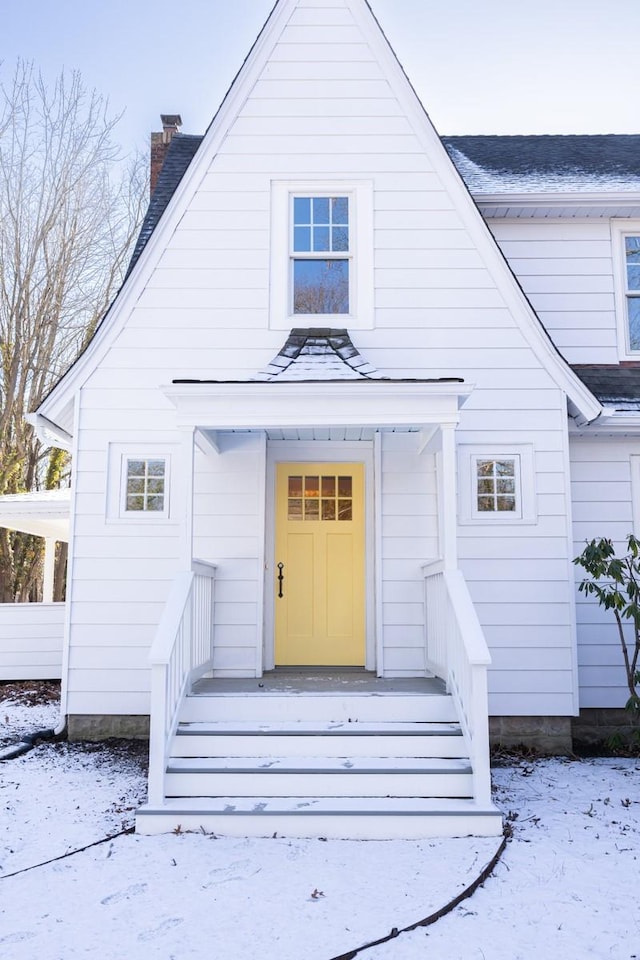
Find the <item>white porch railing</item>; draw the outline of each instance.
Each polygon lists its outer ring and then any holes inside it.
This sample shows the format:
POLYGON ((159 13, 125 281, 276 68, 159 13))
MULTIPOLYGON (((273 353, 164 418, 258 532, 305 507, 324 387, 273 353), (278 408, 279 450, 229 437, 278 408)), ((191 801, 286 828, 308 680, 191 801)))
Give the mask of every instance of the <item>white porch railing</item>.
POLYGON ((489 755, 487 669, 491 662, 489 650, 462 572, 457 569, 446 569, 442 561, 423 564, 425 581, 427 668, 444 679, 457 707, 463 732, 469 748, 473 771, 475 800, 480 804, 489 804, 491 797, 489 755))
POLYGON ((164 798, 164 781, 169 747, 177 726, 180 705, 191 684, 212 669, 213 655, 213 624, 215 565, 193 560, 190 571, 182 572, 175 578, 150 652, 151 672, 151 701, 149 779, 149 803, 160 804, 164 798))

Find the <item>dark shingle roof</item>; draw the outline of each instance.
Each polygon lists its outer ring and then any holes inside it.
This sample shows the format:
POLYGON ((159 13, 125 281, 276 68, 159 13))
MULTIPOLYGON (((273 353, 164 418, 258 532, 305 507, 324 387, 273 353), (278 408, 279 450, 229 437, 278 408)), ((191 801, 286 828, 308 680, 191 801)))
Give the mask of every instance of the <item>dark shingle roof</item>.
POLYGON ((621 410, 640 410, 640 364, 631 364, 627 366, 609 365, 582 364, 573 366, 573 370, 602 404, 621 410))
POLYGON ((454 136, 441 138, 458 170, 472 193, 578 192, 583 190, 602 191, 635 191, 640 189, 640 135, 540 135, 536 136, 454 136))
MULTIPOLYGON (((640 135, 544 136, 454 136, 441 138, 458 170, 472 193, 572 192, 585 190, 610 191, 640 191, 640 135)), ((203 136, 176 134, 172 139, 128 268, 128 274, 139 258, 202 141, 203 136)))
POLYGON ((150 201, 127 271, 127 276, 139 258, 148 241, 202 141, 202 136, 175 134, 171 141, 153 194, 150 201))
POLYGON ((256 375, 253 379, 263 381, 305 380, 350 379, 378 379, 380 375, 374 366, 365 360, 354 345, 346 329, 320 328, 293 328, 284 345, 266 368, 256 375))

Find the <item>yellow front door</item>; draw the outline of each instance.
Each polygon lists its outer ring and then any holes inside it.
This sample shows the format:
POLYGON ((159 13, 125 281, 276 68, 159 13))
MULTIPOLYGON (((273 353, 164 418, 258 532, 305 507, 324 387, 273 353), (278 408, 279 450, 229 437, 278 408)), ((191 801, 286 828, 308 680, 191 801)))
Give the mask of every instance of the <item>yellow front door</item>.
POLYGON ((365 665, 365 614, 364 465, 357 463, 289 463, 277 465, 276 487, 275 626, 275 665, 365 665))

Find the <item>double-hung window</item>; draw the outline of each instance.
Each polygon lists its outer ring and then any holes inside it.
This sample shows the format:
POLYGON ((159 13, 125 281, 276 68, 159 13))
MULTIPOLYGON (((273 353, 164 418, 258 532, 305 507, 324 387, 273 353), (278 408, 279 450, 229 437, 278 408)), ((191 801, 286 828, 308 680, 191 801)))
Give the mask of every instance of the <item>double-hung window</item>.
POLYGON ((626 316, 628 336, 628 345, 631 352, 640 351, 640 235, 633 235, 625 234, 624 239, 625 271, 625 290, 626 316))
POLYGON ((274 329, 290 329, 294 327, 343 327, 352 329, 373 327, 373 188, 370 182, 337 181, 274 181, 272 185, 270 326, 274 329))
POLYGON ((291 260, 291 290, 293 314, 313 315, 318 314, 342 315, 350 313, 350 263, 349 196, 297 196, 292 196, 291 260))

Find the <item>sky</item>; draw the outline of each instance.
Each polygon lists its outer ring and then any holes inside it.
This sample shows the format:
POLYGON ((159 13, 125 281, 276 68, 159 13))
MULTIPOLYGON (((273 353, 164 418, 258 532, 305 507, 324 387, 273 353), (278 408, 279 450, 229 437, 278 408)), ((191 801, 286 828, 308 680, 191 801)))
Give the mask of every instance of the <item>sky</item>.
MULTIPOLYGON (((640 133, 640 122, 635 65, 640 16, 638 0, 459 0, 370 0, 371 6, 440 134, 640 133)), ((181 113, 184 133, 203 133, 270 11, 274 0, 42 0, 0 0, 0 59, 5 82, 17 58, 34 61, 49 81, 63 68, 80 70, 86 86, 107 97, 113 114, 124 112, 117 135, 126 149, 144 148, 151 130, 159 129, 159 113, 181 113)))

